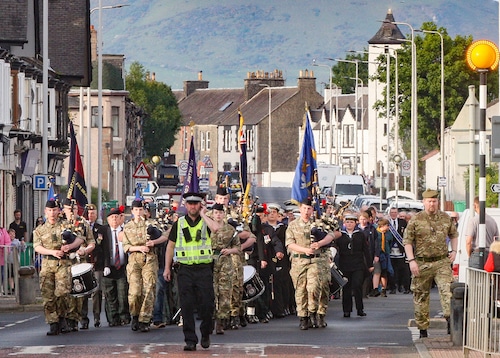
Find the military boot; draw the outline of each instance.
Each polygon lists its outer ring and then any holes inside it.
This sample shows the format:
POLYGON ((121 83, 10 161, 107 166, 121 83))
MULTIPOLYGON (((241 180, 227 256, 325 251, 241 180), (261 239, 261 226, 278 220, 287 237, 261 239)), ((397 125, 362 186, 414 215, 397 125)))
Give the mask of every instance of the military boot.
POLYGON ((139 325, 138 316, 134 316, 132 317, 131 330, 136 331, 139 329, 139 325))
POLYGON ((309 312, 310 328, 318 328, 317 314, 312 312, 309 312))
POLYGON ((216 320, 216 324, 215 331, 216 329, 216 334, 224 334, 224 330, 223 325, 220 319, 218 319, 216 320))
POLYGON ((247 321, 246 316, 244 315, 240 315, 240 323, 241 327, 246 327, 248 322, 247 321))
POLYGON ((318 319, 317 323, 320 328, 324 328, 327 327, 327 324, 325 320, 325 315, 323 314, 319 314, 317 315, 318 319))
POLYGON ((230 325, 231 329, 238 329, 239 327, 239 316, 231 316, 230 321, 230 325))
POLYGON ((300 330, 308 330, 309 326, 309 317, 300 317, 300 321, 299 326, 300 330))
POLYGON ((47 336, 51 336, 58 335, 59 333, 59 324, 57 323, 52 323, 51 322, 49 331, 47 332, 47 336))
POLYGON ((69 327, 65 318, 64 317, 60 317, 58 326, 59 328, 59 332, 64 334, 65 333, 70 333, 71 331, 70 327, 69 327))

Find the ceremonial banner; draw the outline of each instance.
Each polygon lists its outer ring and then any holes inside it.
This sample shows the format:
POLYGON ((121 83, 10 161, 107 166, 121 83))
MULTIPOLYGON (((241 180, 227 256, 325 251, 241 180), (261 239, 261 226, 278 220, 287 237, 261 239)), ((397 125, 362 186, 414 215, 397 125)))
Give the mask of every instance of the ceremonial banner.
POLYGON ((68 180, 68 187, 67 198, 74 199, 78 206, 78 213, 81 215, 88 202, 87 199, 87 192, 83 168, 78 145, 76 139, 73 124, 74 123, 70 122, 70 139, 71 143, 70 148, 70 156, 68 180))
MULTIPOLYGON (((197 165, 195 156, 194 141, 194 136, 191 137, 189 160, 188 158, 188 166, 184 180, 184 184, 182 193, 192 192, 199 193, 199 181, 197 173, 197 165)), ((180 204, 177 211, 181 216, 186 213, 185 205, 181 197, 180 204)))

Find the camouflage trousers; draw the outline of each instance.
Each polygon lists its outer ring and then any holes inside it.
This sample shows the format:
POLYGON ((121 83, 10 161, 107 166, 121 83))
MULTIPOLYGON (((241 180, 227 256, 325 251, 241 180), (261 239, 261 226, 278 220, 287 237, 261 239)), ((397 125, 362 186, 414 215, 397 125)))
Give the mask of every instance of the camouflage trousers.
POLYGON ((233 261, 230 254, 230 256, 221 256, 216 260, 214 262, 214 269, 213 276, 215 300, 215 319, 226 319, 230 317, 231 313, 231 297, 233 289, 233 279, 235 275, 233 261))
POLYGON ((243 316, 245 313, 245 309, 244 305, 242 301, 243 295, 243 266, 245 261, 244 254, 239 255, 231 255, 233 262, 233 268, 234 266, 232 284, 231 303, 230 316, 243 316))
POLYGON ((307 317, 309 312, 317 312, 319 307, 319 302, 322 290, 321 282, 320 278, 321 266, 320 262, 323 258, 313 258, 313 259, 293 257, 290 273, 295 290, 295 296, 297 308, 297 316, 302 317, 307 317))
POLYGON ((318 275, 320 287, 320 295, 318 303, 318 308, 316 312, 321 315, 325 315, 327 311, 330 297, 331 272, 329 262, 329 258, 326 253, 322 253, 320 259, 317 263, 318 267, 319 275, 318 275))
POLYGON ((129 308, 131 316, 138 316, 139 322, 145 323, 149 323, 152 317, 155 301, 156 285, 158 266, 157 256, 153 254, 144 254, 140 252, 132 252, 129 257, 126 269, 127 273, 127 278, 129 285, 128 296, 129 308))
POLYGON ((429 327, 430 319, 430 291, 434 280, 438 287, 441 305, 444 317, 447 318, 450 316, 450 305, 451 295, 450 286, 453 279, 449 258, 446 258, 435 262, 425 262, 417 260, 419 267, 419 277, 412 277, 411 291, 413 291, 414 309, 415 320, 419 329, 424 330, 429 327))
POLYGON ((67 298, 71 290, 72 277, 71 272, 71 264, 69 260, 54 260, 45 258, 42 263, 42 268, 40 274, 40 288, 43 301, 45 317, 46 323, 50 324, 59 322, 59 317, 65 317, 67 312, 67 298))

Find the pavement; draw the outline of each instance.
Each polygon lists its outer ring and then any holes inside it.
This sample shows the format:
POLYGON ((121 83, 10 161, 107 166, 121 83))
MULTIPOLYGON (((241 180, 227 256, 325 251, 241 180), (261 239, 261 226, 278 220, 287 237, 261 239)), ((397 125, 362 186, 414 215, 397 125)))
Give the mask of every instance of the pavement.
MULTIPOLYGON (((418 330, 413 319, 409 320, 408 327, 412 334, 414 345, 420 357, 425 358, 447 358, 464 357, 463 346, 453 346, 450 337, 447 333, 446 319, 442 318, 432 318, 430 326, 428 330, 429 338, 420 339, 418 330)), ((38 296, 33 303, 22 305, 16 302, 15 296, 0 296, 0 313, 4 312, 23 311, 40 311, 43 309, 40 297, 38 296)), ((479 352, 469 352, 469 357, 473 358, 484 356, 479 352)))

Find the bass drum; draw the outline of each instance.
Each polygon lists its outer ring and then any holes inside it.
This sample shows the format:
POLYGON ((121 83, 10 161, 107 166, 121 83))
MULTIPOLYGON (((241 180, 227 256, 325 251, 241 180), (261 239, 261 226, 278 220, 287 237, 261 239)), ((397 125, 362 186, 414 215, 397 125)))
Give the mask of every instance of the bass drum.
POLYGON ((246 303, 254 300, 264 293, 265 289, 264 284, 253 266, 245 265, 243 268, 244 279, 243 290, 243 297, 242 302, 246 303))
POLYGON ((84 297, 90 295, 97 290, 98 286, 94 276, 93 265, 89 263, 82 263, 71 266, 72 280, 72 290, 70 294, 75 297, 84 297))

